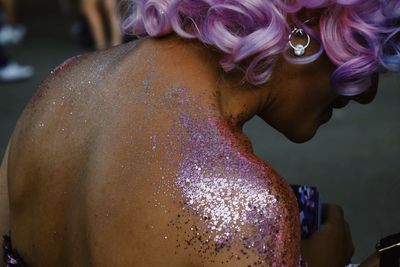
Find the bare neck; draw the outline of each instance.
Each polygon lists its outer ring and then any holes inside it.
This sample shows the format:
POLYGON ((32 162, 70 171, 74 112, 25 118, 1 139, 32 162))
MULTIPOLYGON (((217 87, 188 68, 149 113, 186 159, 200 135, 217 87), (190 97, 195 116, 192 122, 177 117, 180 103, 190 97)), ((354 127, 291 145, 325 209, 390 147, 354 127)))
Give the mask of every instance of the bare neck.
POLYGON ((183 83, 187 86, 190 86, 192 90, 196 90, 214 100, 221 114, 233 128, 241 129, 244 123, 249 120, 261 110, 267 101, 268 97, 268 89, 264 88, 252 86, 242 81, 243 74, 239 72, 235 72, 227 74, 223 72, 219 64, 220 54, 211 47, 207 47, 197 41, 181 39, 175 35, 171 35, 163 38, 155 39, 145 39, 147 48, 157 52, 157 61, 162 63, 164 67, 163 72, 167 72, 169 78, 175 79, 177 83, 183 83))

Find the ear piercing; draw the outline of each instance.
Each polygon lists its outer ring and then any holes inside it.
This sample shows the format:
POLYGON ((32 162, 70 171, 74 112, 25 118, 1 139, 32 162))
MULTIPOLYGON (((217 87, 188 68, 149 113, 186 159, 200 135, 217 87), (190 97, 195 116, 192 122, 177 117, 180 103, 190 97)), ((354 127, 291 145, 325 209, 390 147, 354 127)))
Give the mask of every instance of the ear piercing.
POLYGON ((310 36, 300 28, 296 28, 296 26, 292 31, 289 36, 289 44, 294 50, 294 54, 299 57, 305 54, 305 49, 309 46, 310 42, 310 36), (294 45, 292 42, 292 39, 297 36, 303 36, 306 35, 307 39, 307 40, 306 44, 298 44, 294 45))

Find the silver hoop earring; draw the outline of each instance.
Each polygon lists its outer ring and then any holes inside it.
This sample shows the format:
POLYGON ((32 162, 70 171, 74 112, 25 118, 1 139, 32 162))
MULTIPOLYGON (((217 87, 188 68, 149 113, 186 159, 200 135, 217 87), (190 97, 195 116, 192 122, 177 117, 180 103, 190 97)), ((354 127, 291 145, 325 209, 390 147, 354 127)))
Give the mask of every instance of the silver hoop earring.
POLYGON ((301 56, 305 54, 305 49, 309 46, 310 42, 310 37, 307 33, 302 30, 304 29, 297 28, 295 27, 292 31, 289 36, 289 44, 294 50, 294 54, 297 56, 301 56), (298 36, 303 36, 306 35, 307 39, 307 41, 305 45, 303 44, 299 44, 293 45, 292 41, 293 37, 298 36))

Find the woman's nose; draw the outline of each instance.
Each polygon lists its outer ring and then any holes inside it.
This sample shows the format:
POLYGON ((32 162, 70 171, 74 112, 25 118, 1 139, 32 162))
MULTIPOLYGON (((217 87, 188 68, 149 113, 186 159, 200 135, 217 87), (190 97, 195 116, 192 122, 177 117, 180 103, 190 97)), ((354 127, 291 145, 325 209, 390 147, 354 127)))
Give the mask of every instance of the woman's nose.
POLYGON ((356 96, 350 98, 353 100, 361 104, 368 104, 372 102, 376 95, 379 81, 379 73, 374 73, 371 78, 371 86, 364 92, 356 96))

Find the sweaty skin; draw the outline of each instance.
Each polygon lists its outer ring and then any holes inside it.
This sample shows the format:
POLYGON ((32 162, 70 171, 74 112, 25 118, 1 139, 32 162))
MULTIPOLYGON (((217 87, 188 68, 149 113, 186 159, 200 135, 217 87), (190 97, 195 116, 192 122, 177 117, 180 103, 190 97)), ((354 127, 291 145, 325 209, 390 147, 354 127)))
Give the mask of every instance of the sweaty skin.
POLYGON ((69 266, 161 266, 165 267, 274 266, 297 266, 300 242, 297 203, 287 183, 269 166, 253 154, 250 142, 223 112, 218 94, 210 93, 215 85, 201 75, 195 64, 182 64, 187 56, 178 54, 175 49, 159 45, 156 41, 146 40, 137 44, 131 43, 110 50, 82 56, 69 61, 54 72, 43 84, 28 105, 18 123, 11 142, 7 175, 9 186, 11 235, 14 247, 30 267, 69 266))

